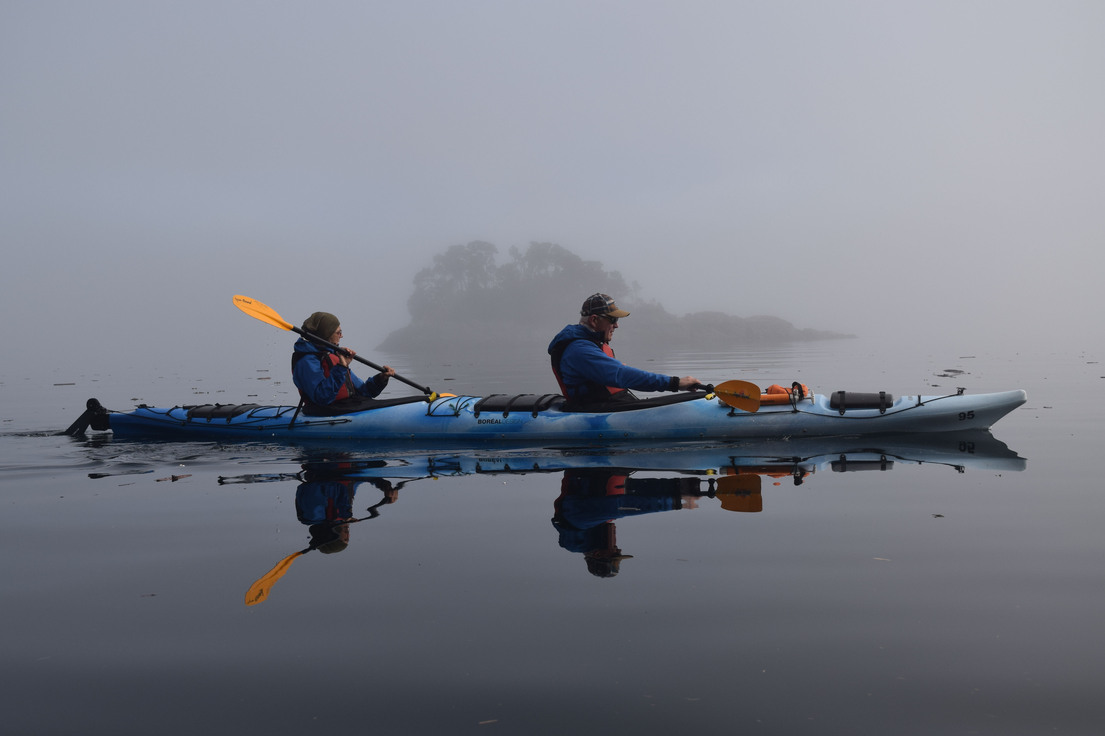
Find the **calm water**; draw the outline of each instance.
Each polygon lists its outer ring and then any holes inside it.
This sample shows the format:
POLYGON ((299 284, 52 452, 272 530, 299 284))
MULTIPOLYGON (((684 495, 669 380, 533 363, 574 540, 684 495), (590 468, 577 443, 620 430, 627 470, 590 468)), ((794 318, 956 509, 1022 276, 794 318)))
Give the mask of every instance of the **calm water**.
MULTIPOLYGON (((1101 392, 1105 367, 1090 353, 1015 354, 952 349, 943 352, 848 341, 719 356, 677 355, 647 366, 709 380, 804 381, 820 393, 837 389, 932 393, 1026 388, 1030 400, 985 436, 893 448, 887 440, 783 448, 693 446, 614 453, 547 451, 402 453, 370 447, 140 443, 50 436, 76 418, 89 395, 118 410, 134 403, 289 401, 288 384, 276 369, 132 379, 126 376, 4 376, 2 384, 0 585, 5 613, 2 668, 5 732, 21 734, 438 733, 1097 734, 1104 724, 1105 506, 1096 461, 1102 449, 1101 420, 1084 398, 1101 392), (336 484, 356 487, 347 547, 324 554, 296 512, 336 484), (765 462, 759 454, 802 456, 802 463, 765 462), (613 506, 604 491, 613 483, 627 491, 613 506)), ((544 362, 477 371, 464 363, 413 368, 396 361, 401 372, 443 391, 549 391, 544 362)))

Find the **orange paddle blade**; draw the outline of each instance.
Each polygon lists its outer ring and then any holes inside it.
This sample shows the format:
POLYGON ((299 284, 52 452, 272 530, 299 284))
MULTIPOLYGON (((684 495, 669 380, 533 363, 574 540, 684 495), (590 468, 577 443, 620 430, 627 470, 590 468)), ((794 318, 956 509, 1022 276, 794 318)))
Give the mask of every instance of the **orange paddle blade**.
POLYGON ((725 476, 718 479, 716 494, 723 509, 736 512, 755 513, 762 511, 761 476, 753 474, 725 476))
POLYGON ((736 380, 728 380, 714 387, 714 392, 722 402, 730 406, 749 412, 755 412, 759 410, 761 392, 759 387, 753 383, 736 380))
POLYGON ((282 318, 275 310, 260 301, 241 295, 235 295, 233 299, 235 306, 247 314, 262 321, 287 331, 293 331, 293 326, 282 318))
POLYGON ((286 572, 297 557, 309 550, 302 550, 286 557, 265 575, 253 583, 245 597, 245 605, 250 606, 263 602, 267 597, 271 588, 286 572))

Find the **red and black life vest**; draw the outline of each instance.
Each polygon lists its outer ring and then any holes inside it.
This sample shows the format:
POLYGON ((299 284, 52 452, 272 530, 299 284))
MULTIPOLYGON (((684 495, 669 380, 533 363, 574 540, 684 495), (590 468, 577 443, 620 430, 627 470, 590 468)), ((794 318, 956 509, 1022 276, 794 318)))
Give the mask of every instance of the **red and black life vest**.
MULTIPOLYGON (((327 352, 306 353, 302 352, 294 352, 292 358, 293 373, 296 362, 309 355, 314 355, 319 359, 324 376, 329 379, 333 367, 341 361, 337 353, 327 352)), ((334 402, 349 398, 356 395, 356 390, 352 382, 352 373, 347 370, 346 379, 334 398, 334 402)), ((312 403, 300 388, 299 392, 302 400, 306 404, 312 403)))
MULTIPOLYGON (((598 384, 587 383, 580 386, 580 395, 574 396, 570 394, 560 372, 560 363, 566 347, 575 340, 584 340, 588 338, 580 337, 563 341, 556 346, 550 355, 552 370, 563 395, 569 399, 583 402, 590 401, 604 401, 615 397, 622 398, 618 395, 629 395, 627 389, 609 386, 602 387, 598 384), (601 393, 604 388, 607 394, 601 393)), ((603 352, 610 357, 617 359, 608 342, 598 342, 603 352)))

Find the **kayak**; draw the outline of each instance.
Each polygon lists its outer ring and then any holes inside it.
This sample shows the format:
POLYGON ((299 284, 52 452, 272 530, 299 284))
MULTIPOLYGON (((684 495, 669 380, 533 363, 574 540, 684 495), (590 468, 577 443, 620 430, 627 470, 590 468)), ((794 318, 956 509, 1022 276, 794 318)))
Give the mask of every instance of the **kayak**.
POLYGON ((642 443, 618 445, 529 448, 496 447, 425 450, 409 450, 400 445, 373 446, 368 454, 354 445, 337 451, 330 445, 318 451, 308 450, 296 462, 300 468, 298 472, 258 473, 219 477, 219 485, 296 481, 307 482, 339 479, 358 480, 383 479, 406 482, 473 475, 515 475, 575 472, 651 473, 714 477, 753 475, 775 479, 791 479, 797 486, 810 475, 821 472, 839 473, 892 470, 895 466, 923 465, 949 467, 960 473, 967 471, 1021 472, 1028 462, 986 430, 868 437, 830 437, 730 442, 642 443))
POLYGON ((249 404, 211 404, 160 408, 141 405, 127 413, 104 409, 95 398, 88 401, 88 409, 67 433, 81 434, 87 426, 123 437, 189 439, 304 439, 482 443, 487 442, 613 442, 659 440, 689 441, 764 438, 821 437, 946 432, 990 429, 993 424, 1027 400, 1023 390, 970 395, 960 390, 956 394, 896 397, 884 392, 793 395, 787 403, 763 405, 753 412, 736 408, 707 392, 689 392, 641 399, 608 411, 571 411, 561 395, 414 396, 374 401, 369 409, 335 416, 306 416, 298 407, 249 404))

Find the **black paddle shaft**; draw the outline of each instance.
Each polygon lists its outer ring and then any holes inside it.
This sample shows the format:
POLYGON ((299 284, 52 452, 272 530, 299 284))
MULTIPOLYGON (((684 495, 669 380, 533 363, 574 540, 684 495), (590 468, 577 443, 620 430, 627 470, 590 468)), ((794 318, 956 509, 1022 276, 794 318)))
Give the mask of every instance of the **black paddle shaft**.
MULTIPOLYGON (((340 352, 348 356, 350 352, 342 348, 338 345, 329 342, 319 337, 292 325, 291 328, 294 332, 313 342, 340 352)), ((393 377, 404 383, 428 395, 434 393, 430 388, 418 384, 396 373, 393 377)), ((369 366, 380 372, 384 371, 383 367, 358 355, 353 354, 352 359, 369 366)))

